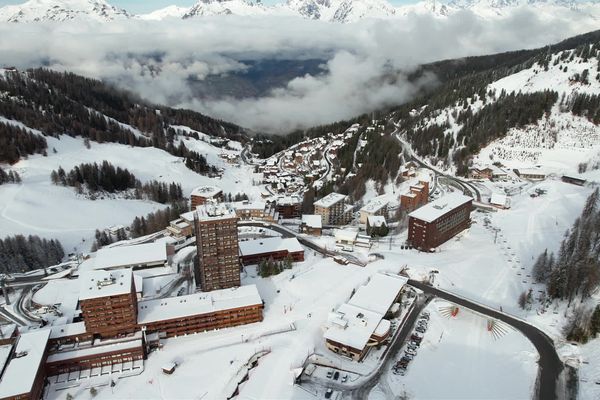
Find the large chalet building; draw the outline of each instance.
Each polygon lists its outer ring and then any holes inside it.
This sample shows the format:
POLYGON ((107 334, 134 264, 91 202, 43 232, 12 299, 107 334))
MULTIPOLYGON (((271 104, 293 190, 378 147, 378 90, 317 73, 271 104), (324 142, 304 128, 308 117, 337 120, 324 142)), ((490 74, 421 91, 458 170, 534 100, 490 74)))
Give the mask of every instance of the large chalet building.
POLYGON ((411 245, 422 250, 429 251, 439 246, 457 234, 470 226, 470 213, 472 209, 472 198, 458 193, 453 193, 438 199, 414 211, 409 214, 408 240, 411 245))

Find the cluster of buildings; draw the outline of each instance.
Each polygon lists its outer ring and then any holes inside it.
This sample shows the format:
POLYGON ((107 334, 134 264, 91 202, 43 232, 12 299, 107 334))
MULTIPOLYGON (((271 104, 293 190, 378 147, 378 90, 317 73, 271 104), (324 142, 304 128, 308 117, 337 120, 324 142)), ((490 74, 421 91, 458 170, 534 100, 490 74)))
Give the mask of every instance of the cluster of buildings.
POLYGON ((471 179, 476 179, 480 180, 485 179, 492 181, 499 180, 505 180, 508 176, 507 172, 500 168, 494 165, 488 165, 486 166, 476 166, 469 168, 468 173, 468 177, 471 179))
POLYGON ((142 362, 150 349, 158 345, 161 338, 183 335, 262 321, 263 304, 255 285, 239 286, 239 268, 236 268, 238 285, 227 275, 224 280, 226 288, 170 298, 145 300, 140 298, 132 267, 113 269, 92 269, 82 273, 79 278, 80 287, 78 303, 81 312, 77 318, 67 324, 40 328, 22 332, 0 348, 0 362, 3 366, 0 377, 0 399, 11 399, 40 398, 46 376, 77 372, 88 369, 111 367, 116 364, 142 362))
POLYGON ((341 305, 334 311, 330 313, 324 337, 326 346, 330 351, 358 362, 363 359, 371 348, 378 346, 390 338, 392 332, 390 319, 398 315, 400 311, 402 294, 408 279, 398 275, 379 273, 373 276, 366 284, 358 288, 348 302, 341 305))

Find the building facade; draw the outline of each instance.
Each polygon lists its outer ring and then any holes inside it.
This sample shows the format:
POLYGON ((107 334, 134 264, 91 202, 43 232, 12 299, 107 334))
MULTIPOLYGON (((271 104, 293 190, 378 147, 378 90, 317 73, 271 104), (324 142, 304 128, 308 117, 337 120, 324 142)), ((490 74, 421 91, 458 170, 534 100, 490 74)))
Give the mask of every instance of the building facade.
POLYGON ((136 330, 137 322, 137 298, 132 271, 131 269, 123 269, 110 271, 100 270, 89 271, 80 277, 81 285, 79 303, 87 333, 104 337, 113 337, 121 334, 132 333, 136 330))
POLYGON ((422 250, 429 251, 439 246, 457 234, 470 226, 470 213, 472 209, 472 198, 459 194, 450 194, 414 211, 409 214, 409 225, 408 240, 411 245, 422 250))
POLYGON ((347 196, 337 193, 330 193, 330 194, 322 198, 314 203, 314 213, 321 216, 322 224, 331 225, 342 225, 347 224, 350 220, 352 207, 345 203, 347 196))
POLYGON ((304 250, 296 238, 287 238, 273 237, 244 241, 240 242, 240 261, 245 265, 257 264, 264 260, 272 259, 275 260, 284 260, 289 257, 296 262, 304 261, 304 250))
POLYGON ((225 328, 262 321, 263 302, 255 285, 246 285, 240 287, 218 290, 207 293, 200 293, 163 299, 143 301, 139 303, 139 327, 147 332, 160 332, 167 337, 171 337, 205 331, 225 328))
POLYGON ((299 218, 302 214, 302 198, 298 196, 286 196, 276 200, 276 211, 279 217, 284 219, 288 219, 299 218))
POLYGON ((367 204, 359 210, 359 223, 363 224, 367 224, 367 219, 371 216, 382 216, 386 218, 388 217, 388 204, 387 200, 379 199, 374 199, 367 204))
POLYGON ((412 185, 407 193, 401 195, 400 200, 401 208, 406 211, 409 212, 417 209, 428 203, 429 197, 429 182, 425 181, 419 181, 419 183, 415 185, 412 185))
POLYGON ((198 259, 197 274, 197 280, 202 291, 206 292, 214 290, 223 289, 240 286, 240 271, 237 223, 238 218, 232 209, 222 204, 208 204, 198 207, 195 215, 196 237, 198 259))

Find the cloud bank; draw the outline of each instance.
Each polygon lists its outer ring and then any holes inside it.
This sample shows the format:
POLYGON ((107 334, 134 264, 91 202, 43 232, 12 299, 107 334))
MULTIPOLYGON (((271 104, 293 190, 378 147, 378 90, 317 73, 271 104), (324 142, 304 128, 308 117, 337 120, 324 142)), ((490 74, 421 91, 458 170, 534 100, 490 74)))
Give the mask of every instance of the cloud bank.
POLYGON ((104 24, 78 23, 1 24, 0 29, 0 63, 21 68, 44 66, 102 79, 139 94, 152 102, 193 109, 258 131, 283 132, 344 119, 388 105, 398 104, 409 99, 421 85, 431 83, 436 77, 428 77, 411 85, 405 78, 419 64, 445 59, 542 46, 595 29, 594 20, 582 20, 581 14, 569 13, 553 19, 542 19, 531 12, 521 10, 507 17, 484 21, 467 11, 442 19, 424 15, 414 15, 391 20, 367 20, 352 24, 338 24, 283 17, 208 17, 191 20, 158 22, 128 21, 104 24), (224 97, 217 99, 194 98, 189 79, 203 80, 206 76, 242 72, 248 67, 239 60, 284 59, 302 60, 311 58, 327 59, 323 75, 297 77, 282 88, 274 89, 265 97, 239 99, 224 97))

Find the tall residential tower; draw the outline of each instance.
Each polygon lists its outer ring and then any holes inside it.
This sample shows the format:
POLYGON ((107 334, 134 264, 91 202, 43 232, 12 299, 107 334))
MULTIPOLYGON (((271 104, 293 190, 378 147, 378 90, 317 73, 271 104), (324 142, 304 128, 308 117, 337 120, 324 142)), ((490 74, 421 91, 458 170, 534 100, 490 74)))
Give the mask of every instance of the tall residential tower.
POLYGON ((223 204, 209 203, 197 207, 195 215, 196 237, 198 256, 198 267, 196 277, 197 285, 203 292, 240 286, 240 272, 237 225, 238 219, 234 210, 223 204))

